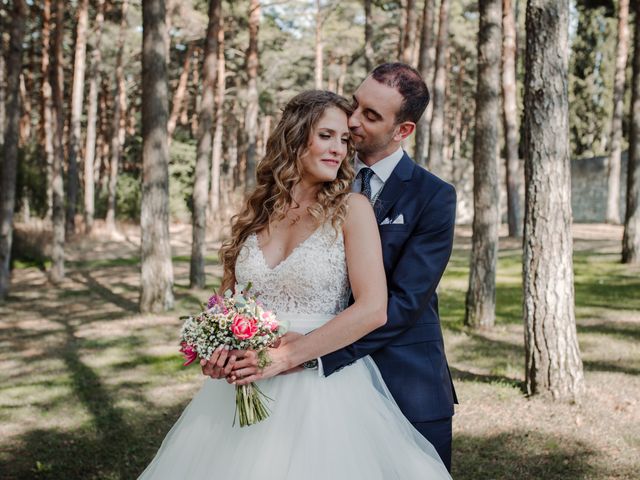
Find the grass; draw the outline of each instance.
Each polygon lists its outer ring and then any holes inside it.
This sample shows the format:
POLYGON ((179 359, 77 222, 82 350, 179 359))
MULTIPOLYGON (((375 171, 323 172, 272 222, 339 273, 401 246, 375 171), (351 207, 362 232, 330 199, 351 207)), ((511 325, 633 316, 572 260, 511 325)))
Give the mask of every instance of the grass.
MULTIPOLYGON (((174 251, 176 310, 162 315, 141 315, 137 313, 139 270, 135 254, 116 256, 120 248, 112 242, 79 244, 76 256, 68 265, 68 279, 59 289, 48 285, 44 272, 32 266, 15 270, 11 298, 0 307, 0 474, 3 479, 136 479, 203 380, 197 368, 183 368, 175 346, 180 314, 195 309, 219 283, 220 270, 216 255, 208 257, 207 287, 201 291, 188 289, 189 253, 183 238, 174 251)), ((454 418, 454 479, 637 479, 640 459, 640 270, 617 263, 617 239, 582 242, 575 255, 576 317, 587 385, 585 400, 581 405, 560 404, 523 394, 524 364, 521 294, 521 257, 518 249, 507 242, 501 248, 498 266, 496 328, 478 333, 464 327, 464 302, 468 272, 468 239, 459 238, 449 267, 438 291, 448 357, 460 402, 454 418)))

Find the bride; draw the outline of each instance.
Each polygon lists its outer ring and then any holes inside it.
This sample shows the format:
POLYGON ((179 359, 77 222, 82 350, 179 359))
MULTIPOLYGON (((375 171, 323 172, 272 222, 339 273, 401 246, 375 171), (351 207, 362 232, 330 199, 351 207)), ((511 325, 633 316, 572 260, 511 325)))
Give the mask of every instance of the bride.
MULTIPOLYGON (((281 119, 268 141, 266 155, 257 167, 257 186, 242 212, 233 221, 231 238, 221 249, 224 271, 221 290, 251 281, 262 302, 282 320, 289 320, 292 333, 282 339, 286 342, 304 342, 305 357, 297 358, 291 368, 350 344, 385 323, 387 293, 379 234, 371 203, 362 195, 349 193, 354 171, 349 161, 353 153, 347 121, 352 109, 346 99, 330 92, 310 91, 297 95, 286 105, 281 119), (350 294, 355 300, 349 307, 350 294)), ((274 401, 270 402, 271 415, 261 423, 242 428, 232 425, 235 408, 234 386, 209 377, 166 437, 156 455, 140 479, 307 479, 370 480, 451 479, 433 446, 415 430, 396 405, 372 359, 366 357, 326 378, 310 368, 294 375, 280 375, 258 382, 262 391, 274 401)))

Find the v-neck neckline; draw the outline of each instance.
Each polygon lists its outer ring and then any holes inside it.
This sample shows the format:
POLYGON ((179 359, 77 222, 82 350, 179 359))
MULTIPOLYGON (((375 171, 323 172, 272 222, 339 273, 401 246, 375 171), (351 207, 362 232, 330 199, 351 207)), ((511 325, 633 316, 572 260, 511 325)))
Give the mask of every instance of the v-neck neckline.
POLYGON ((257 233, 253 233, 254 238, 256 243, 256 247, 264 264, 269 271, 274 271, 289 260, 295 253, 298 250, 305 244, 321 230, 322 226, 318 227, 310 234, 293 248, 290 253, 279 262, 273 266, 270 266, 260 244, 260 242, 257 233))

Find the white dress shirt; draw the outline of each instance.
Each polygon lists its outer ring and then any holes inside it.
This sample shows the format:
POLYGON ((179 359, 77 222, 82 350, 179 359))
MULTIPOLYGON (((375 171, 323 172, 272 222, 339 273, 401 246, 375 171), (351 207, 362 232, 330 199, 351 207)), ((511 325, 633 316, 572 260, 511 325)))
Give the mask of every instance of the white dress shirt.
MULTIPOLYGON (((371 192, 373 203, 381 191, 385 183, 391 175, 393 171, 404 155, 403 149, 400 146, 395 152, 379 161, 370 167, 374 174, 370 179, 371 192)), ((357 175, 361 169, 367 167, 359 158, 357 153, 354 160, 354 167, 356 171, 356 179, 352 185, 352 192, 361 192, 361 179, 357 177, 357 175)))
MULTIPOLYGON (((374 174, 371 178, 370 182, 372 199, 372 203, 374 203, 381 191, 385 183, 389 178, 395 168, 405 154, 401 146, 395 152, 379 161, 370 167, 374 174)), ((354 161, 354 166, 356 174, 356 179, 352 185, 352 191, 361 193, 361 180, 357 175, 361 169, 367 167, 358 157, 356 153, 354 161)), ((320 376, 324 376, 321 358, 318 358, 318 371, 320 376)))

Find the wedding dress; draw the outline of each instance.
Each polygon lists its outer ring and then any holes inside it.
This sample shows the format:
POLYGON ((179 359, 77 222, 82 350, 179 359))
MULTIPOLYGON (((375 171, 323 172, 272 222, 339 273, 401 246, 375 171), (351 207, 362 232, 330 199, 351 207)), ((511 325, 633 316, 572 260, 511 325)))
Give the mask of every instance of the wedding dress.
MULTIPOLYGON (((432 445, 417 432, 401 413, 387 389, 373 361, 366 357, 326 378, 311 370, 280 376, 257 382, 262 391, 273 400, 267 404, 272 413, 266 420, 248 427, 232 426, 235 408, 235 387, 222 380, 205 379, 204 384, 165 438, 153 461, 141 475, 140 479, 187 479, 284 480, 288 479, 331 480, 435 480, 451 478, 432 445)), ((290 321, 290 330, 305 333, 321 326, 347 306, 350 294, 342 232, 337 233, 328 225, 322 225, 277 266, 269 267, 254 234, 245 243, 236 263, 236 277, 240 284, 253 283, 252 291, 260 293, 259 299, 279 317, 290 321)))

